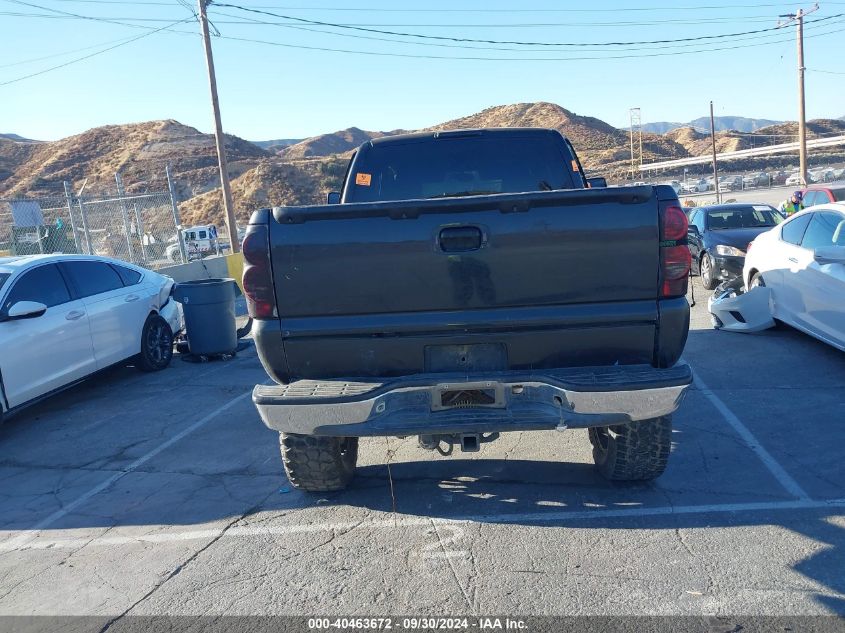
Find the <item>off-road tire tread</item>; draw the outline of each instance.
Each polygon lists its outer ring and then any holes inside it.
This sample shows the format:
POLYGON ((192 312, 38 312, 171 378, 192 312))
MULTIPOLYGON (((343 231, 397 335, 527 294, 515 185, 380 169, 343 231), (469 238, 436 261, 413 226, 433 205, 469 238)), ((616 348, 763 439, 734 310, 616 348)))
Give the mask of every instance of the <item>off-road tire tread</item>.
POLYGON ((597 432, 594 428, 589 429, 589 435, 593 448, 593 459, 600 473, 607 479, 613 481, 647 481, 655 479, 663 473, 667 465, 671 449, 671 441, 672 427, 671 416, 663 417, 606 427, 611 431, 606 452, 600 445, 597 432))
POLYGON ((280 445, 282 460, 285 472, 292 486, 299 490, 314 492, 340 491, 346 488, 354 476, 358 447, 358 437, 348 438, 313 436, 285 433, 280 433, 280 445), (348 440, 346 454, 342 449, 344 440, 348 440))

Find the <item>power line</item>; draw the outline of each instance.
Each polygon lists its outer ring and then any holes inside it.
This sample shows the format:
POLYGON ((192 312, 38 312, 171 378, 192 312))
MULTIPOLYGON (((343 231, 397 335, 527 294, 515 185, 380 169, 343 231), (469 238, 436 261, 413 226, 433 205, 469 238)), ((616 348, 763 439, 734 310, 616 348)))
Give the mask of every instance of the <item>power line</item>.
MULTIPOLYGON (((562 47, 599 46, 612 46, 656 44, 710 40, 769 32, 779 29, 777 27, 734 33, 714 35, 708 35, 686 38, 659 40, 619 42, 589 43, 567 43, 535 42, 465 38, 390 31, 350 25, 313 20, 248 8, 231 4, 219 3, 212 6, 231 8, 251 13, 260 14, 312 25, 353 30, 388 35, 469 43, 562 47)), ((842 17, 845 13, 842 13, 810 21, 816 23, 842 17)))
MULTIPOLYGON (((141 25, 122 22, 115 18, 105 18, 101 16, 80 15, 80 14, 67 12, 38 5, 20 0, 7 0, 7 1, 44 10, 53 12, 62 17, 98 21, 136 28, 143 28, 145 29, 152 28, 141 25)), ((279 26, 284 26, 287 28, 295 28, 340 36, 387 41, 392 42, 421 44, 421 42, 385 39, 358 35, 335 33, 331 31, 325 31, 317 29, 311 29, 301 26, 297 27, 275 22, 270 22, 247 18, 247 23, 251 23, 279 26)), ((673 44, 676 42, 701 42, 705 38, 721 38, 744 35, 745 33, 738 34, 726 34, 710 36, 704 36, 696 38, 682 38, 678 40, 655 40, 652 42, 641 42, 642 45, 650 45, 653 43, 662 43, 673 44)), ((577 46, 583 48, 592 46, 599 47, 607 45, 619 45, 625 43, 617 42, 612 43, 571 43, 559 44, 562 46, 577 46)), ((455 46, 455 48, 463 48, 483 50, 492 50, 515 51, 519 49, 505 49, 481 47, 465 47, 455 46)), ((832 20, 845 14, 839 14, 815 20, 811 22, 821 22, 827 20, 832 20)), ((745 32, 749 34, 763 33, 777 30, 777 28, 745 32)), ((437 38, 436 36, 418 36, 427 39, 444 39, 452 41, 459 38, 437 38)), ((735 41, 742 41, 753 40, 757 38, 750 38, 734 37, 735 41)), ((678 48, 692 46, 696 44, 677 44, 678 48)), ((769 36, 761 34, 760 38, 778 35, 772 32, 769 36)), ((549 45, 547 43, 532 43, 539 46, 549 45)), ((673 47, 671 46, 663 46, 654 48, 658 49, 673 47)), ((224 6, 239 8, 234 5, 217 5, 224 6)), ((142 20, 155 20, 151 18, 138 18, 142 20)), ((460 38, 460 39, 473 42, 467 38, 460 38)), ((337 52, 349 52, 341 49, 337 52)), ((532 45, 527 42, 523 45, 532 45)), ((223 14, 232 18, 229 14, 223 14)), ((342 28, 349 25, 341 25, 342 28)), ((823 26, 819 24, 816 28, 823 26)), ((488 40, 478 40, 483 42, 488 40)), ((439 46, 447 46, 442 44, 439 46)))
POLYGON ((173 26, 190 21, 190 18, 177 21, 167 26, 161 27, 139 35, 119 43, 89 54, 55 66, 9 80, 0 82, 0 86, 4 86, 47 73, 82 61, 107 52, 162 31, 164 31, 173 26))
MULTIPOLYGON (((791 40, 779 40, 768 42, 685 51, 627 55, 558 57, 528 57, 522 58, 478 56, 445 56, 418 54, 381 52, 291 44, 272 41, 223 35, 220 39, 261 44, 286 48, 376 56, 419 59, 431 59, 463 61, 533 62, 542 61, 593 61, 623 59, 633 59, 679 55, 695 54, 764 46, 783 43, 791 40)), ((845 29, 838 28, 833 30, 806 37, 818 37, 843 32, 845 29)))
MULTIPOLYGON (((324 29, 302 26, 295 26, 285 23, 273 22, 247 18, 256 24, 264 25, 349 38, 424 46, 455 48, 467 50, 490 50, 514 52, 534 52, 534 49, 490 46, 469 46, 461 44, 452 44, 437 42, 406 40, 324 30, 324 29)), ((682 48, 706 45, 699 42, 651 46, 646 50, 656 50, 682 48)), ((733 41, 757 41, 769 38, 783 37, 781 33, 777 32, 751 37, 736 37, 733 41)), ((584 45, 581 50, 592 51, 604 49, 600 44, 591 49, 592 45, 584 45)), ((643 50, 639 47, 634 48, 615 48, 616 51, 636 51, 643 50)), ((820 25, 813 28, 822 28, 831 24, 843 23, 843 20, 837 20, 825 25, 820 25)), ((234 17, 227 13, 217 13, 228 17, 234 17)))
POLYGON ((72 54, 75 53, 98 48, 120 42, 124 42, 127 38, 121 38, 119 39, 111 40, 85 47, 73 49, 58 53, 55 53, 39 57, 4 64, 0 64, 0 68, 10 67, 27 64, 72 54))
MULTIPOLYGON (((779 44, 791 40, 777 40, 753 44, 736 45, 665 53, 644 53, 638 49, 631 49, 640 53, 632 55, 616 55, 564 57, 524 57, 520 58, 506 57, 426 55, 346 49, 292 44, 232 36, 221 36, 221 39, 299 49, 379 56, 425 59, 492 61, 586 61, 656 57, 680 54, 694 54, 779 44)), ((175 25, 193 21, 194 17, 176 21, 159 28, 136 25, 117 23, 126 26, 132 26, 149 30, 145 34, 125 40, 118 40, 116 44, 90 54, 44 70, 1 83, 0 86, 9 84, 61 68, 109 51, 155 33, 163 31, 187 35, 195 35, 186 31, 172 30, 175 25)), ((114 22, 105 18, 75 14, 31 4, 20 0, 7 0, 9 1, 63 14, 79 19, 114 22)), ((817 37, 842 32, 842 29, 835 29, 806 37, 817 37)), ((840 14, 812 21, 820 22, 834 19, 845 15, 840 14)), ((349 35, 311 29, 307 30, 336 35, 349 35)), ((839 20, 816 28, 828 27, 845 21, 839 20)), ((669 40, 668 42, 679 41, 683 42, 699 38, 683 38, 679 40, 669 40)), ((755 38, 744 38, 756 41, 770 36, 755 38)), ((753 34, 761 31, 752 31, 738 35, 753 34)), ((69 51, 56 55, 69 54, 75 51, 69 51)), ((239 8, 233 5, 216 5, 239 8)), ((577 46, 591 46, 590 44, 580 44, 577 46)), ((363 39, 372 39, 362 36, 356 36, 363 39)), ((472 50, 477 47, 463 47, 472 50)), ((662 43, 667 41, 655 41, 655 43, 662 43)), ((766 29, 761 32, 767 32, 772 29, 766 29)), ((612 49, 619 52, 624 49, 612 49)), ((718 45, 722 42, 711 42, 718 45)), ((401 43, 420 43, 416 42, 405 42, 401 43)), ((37 60, 28 60, 24 63, 37 60)), ((845 74, 831 72, 833 74, 845 74)))
MULTIPOLYGON (((427 8, 351 7, 255 5, 254 9, 267 9, 300 11, 392 13, 606 13, 642 12, 659 11, 719 10, 729 9, 766 8, 789 6, 787 2, 778 3, 711 5, 693 5, 685 6, 669 5, 657 7, 585 8, 476 8, 427 8)), ((104 5, 133 5, 171 6, 171 2, 146 0, 51 0, 55 2, 86 3, 104 5)), ((841 5, 845 2, 826 2, 824 4, 841 5)))
POLYGON ((807 71, 812 72, 827 74, 840 75, 845 75, 845 72, 825 70, 820 69, 806 68, 807 71))
POLYGON ((4 0, 7 2, 42 10, 69 17, 83 20, 107 23, 123 26, 129 26, 135 28, 149 28, 122 22, 117 19, 108 18, 100 16, 91 16, 68 12, 23 1, 24 0, 4 0))
MULTIPOLYGON (((604 22, 553 22, 531 23, 439 23, 435 24, 415 23, 386 24, 382 23, 344 23, 343 27, 407 27, 430 28, 538 28, 575 27, 586 28, 632 26, 650 26, 667 24, 688 25, 702 25, 724 23, 731 23, 736 21, 753 22, 770 22, 772 17, 764 15, 745 16, 709 18, 685 19, 661 19, 642 22, 626 21, 604 22)), ((87 16, 83 19, 100 20, 150 22, 167 22, 170 18, 111 16, 107 17, 87 16)), ((57 15, 52 15, 15 12, 0 12, 0 14, 18 17, 49 18, 74 18, 78 15, 61 12, 57 15)), ((300 22, 272 22, 276 25, 292 25, 300 22)), ((228 22, 222 21, 218 23, 249 24, 249 21, 228 22)), ((55 11, 55 9, 45 9, 55 11)))

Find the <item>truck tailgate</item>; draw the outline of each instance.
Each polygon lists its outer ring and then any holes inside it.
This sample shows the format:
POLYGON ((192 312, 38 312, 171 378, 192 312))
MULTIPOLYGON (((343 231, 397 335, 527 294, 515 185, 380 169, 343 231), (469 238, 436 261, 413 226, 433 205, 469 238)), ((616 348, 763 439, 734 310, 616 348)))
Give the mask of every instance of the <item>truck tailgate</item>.
POLYGON ((601 364, 650 363, 654 354, 659 268, 658 202, 652 186, 496 195, 274 209, 269 233, 278 310, 290 375, 299 378, 364 375, 402 375, 432 371, 522 369, 601 364))

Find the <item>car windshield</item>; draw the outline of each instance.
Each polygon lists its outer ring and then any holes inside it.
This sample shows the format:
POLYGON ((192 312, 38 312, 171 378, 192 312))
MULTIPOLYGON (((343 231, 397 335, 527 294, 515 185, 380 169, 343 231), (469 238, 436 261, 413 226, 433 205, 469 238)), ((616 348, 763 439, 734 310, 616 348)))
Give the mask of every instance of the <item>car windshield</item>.
POLYGON ((707 214, 708 220, 707 225, 710 230, 720 230, 742 228, 755 228, 772 227, 782 222, 782 216, 773 208, 763 205, 750 205, 746 207, 737 207, 726 209, 717 209, 709 210, 707 214))
POLYGON ((0 290, 1 292, 3 288, 5 283, 8 279, 10 277, 10 273, 0 272, 0 290))
POLYGON ((839 188, 835 189, 830 190, 833 195, 835 201, 839 202, 845 200, 845 188, 839 188))

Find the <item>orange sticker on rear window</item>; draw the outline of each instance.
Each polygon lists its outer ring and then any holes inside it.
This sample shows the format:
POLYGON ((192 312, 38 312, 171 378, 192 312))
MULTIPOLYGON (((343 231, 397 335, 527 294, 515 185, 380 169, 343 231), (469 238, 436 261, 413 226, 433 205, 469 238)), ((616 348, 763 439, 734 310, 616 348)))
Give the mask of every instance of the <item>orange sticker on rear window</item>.
POLYGON ((356 173, 356 185, 366 186, 370 186, 372 177, 371 174, 363 173, 356 173))
POLYGON ((571 162, 573 171, 578 172, 579 170, 578 162, 576 160, 572 160, 571 162))

